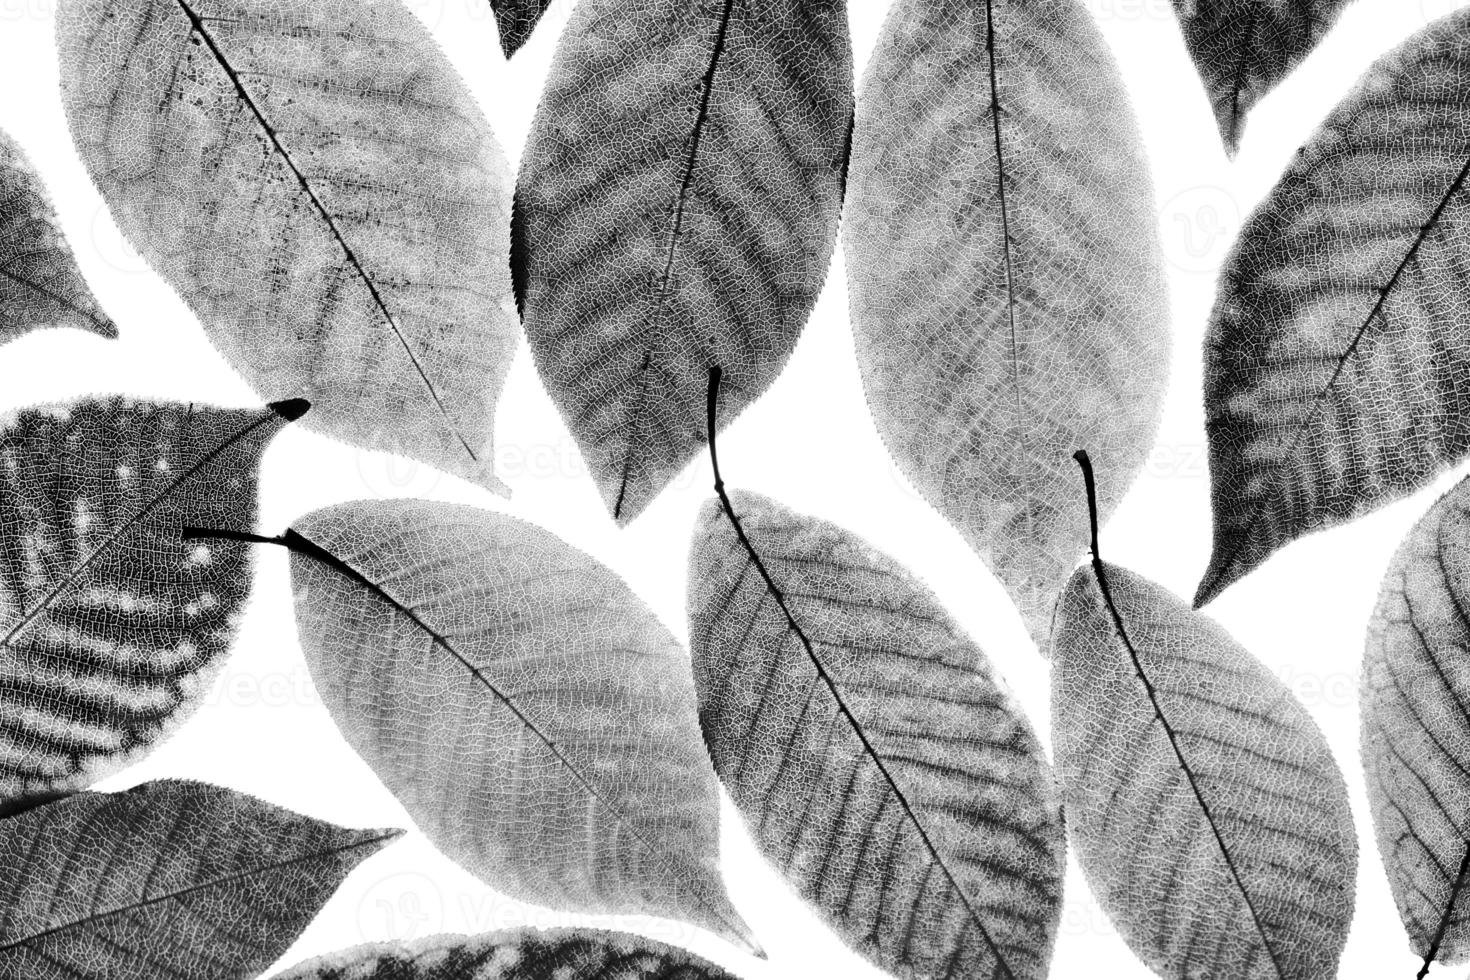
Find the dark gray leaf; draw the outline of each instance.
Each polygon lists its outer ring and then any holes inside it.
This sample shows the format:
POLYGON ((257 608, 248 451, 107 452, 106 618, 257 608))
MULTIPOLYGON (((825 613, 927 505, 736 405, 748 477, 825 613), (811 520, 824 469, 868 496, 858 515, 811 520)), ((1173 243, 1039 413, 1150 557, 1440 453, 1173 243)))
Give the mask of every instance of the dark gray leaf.
POLYGON ((597 913, 643 913, 686 919, 751 950, 755 941, 726 896, 718 871, 718 787, 700 740, 688 659, 668 631, 613 572, 536 526, 474 508, 418 501, 349 503, 312 513, 289 539, 302 643, 318 690, 345 735, 443 853, 507 894, 551 907, 597 913))
POLYGON ((700 515, 691 552, 689 610, 700 718, 715 766, 762 851, 849 945, 887 971, 906 977, 1045 977, 1058 921, 1065 846, 1052 774, 1030 727, 976 645, 956 627, 932 595, 903 568, 842 528, 795 514, 757 494, 736 493, 732 503, 757 560, 715 500, 700 515))
POLYGON ((1470 163, 1470 8, 1433 23, 1377 63, 1294 159, 1276 187, 1248 221, 1224 272, 1206 343, 1205 395, 1214 509, 1214 550, 1195 602, 1203 605, 1287 543, 1305 534, 1351 520, 1421 487, 1470 450, 1470 305, 1464 283, 1470 258, 1470 202, 1464 190, 1470 163))
POLYGON ((490 0, 496 18, 501 46, 506 58, 511 58, 530 37, 541 18, 553 0, 490 0))
POLYGON ((1187 47, 1202 78, 1228 155, 1236 153, 1247 115, 1259 101, 1297 67, 1333 25, 1349 0, 1173 0, 1187 47))
POLYGON ((1470 646, 1470 482, 1463 482, 1443 498, 1414 527, 1393 559, 1368 631, 1362 690, 1362 755, 1379 850, 1413 951, 1426 961, 1461 962, 1470 954, 1470 895, 1465 895, 1470 867, 1470 664, 1465 655, 1470 646))
POLYGON ((841 207, 852 106, 852 66, 844 0, 582 0, 562 38, 522 163, 518 184, 514 263, 530 346, 542 377, 573 433, 612 516, 622 524, 635 518, 703 446, 706 381, 711 365, 725 370, 722 418, 727 423, 771 384, 793 348, 826 277, 841 207))
POLYGON ((7 134, 0 130, 0 344, 38 328, 71 327, 114 338, 117 328, 94 299, 58 226, 56 217, 43 183, 24 153, 7 134))
POLYGON ((1091 567, 1078 569, 1058 604, 1053 677, 1054 753, 1070 829, 1079 862, 1104 910, 1136 953, 1165 980, 1217 977, 1235 980, 1325 980, 1334 976, 1352 917, 1357 849, 1345 785, 1319 729, 1284 685, 1218 626, 1154 584, 1124 569, 1108 565, 1104 570, 1125 638, 1106 605, 1091 567))
POLYGON ((517 928, 476 937, 441 936, 405 945, 368 945, 306 963, 277 976, 273 980, 559 980, 737 980, 724 970, 685 951, 638 936, 587 929, 534 930, 517 928))
POLYGON ((497 490, 491 442, 493 411, 518 336, 508 273, 510 184, 508 165, 477 105, 419 20, 397 0, 62 0, 57 25, 64 102, 77 148, 124 234, 190 305, 221 352, 267 398, 308 397, 316 407, 308 425, 351 444, 402 453, 497 490))
POLYGON ((1070 454, 1085 445, 1112 479, 1100 504, 1106 518, 1146 459, 1160 411, 1168 359, 1167 304, 1147 167, 1118 73, 1095 24, 1075 0, 898 0, 889 16, 863 84, 853 145, 851 186, 844 231, 858 359, 874 420, 889 450, 920 493, 953 523, 1005 584, 1040 647, 1047 651, 1055 599, 1084 551, 1087 523, 1070 454))
POLYGON ((175 728, 204 696, 230 644, 251 574, 245 550, 239 543, 183 541, 179 531, 188 524, 251 532, 256 518, 256 469, 265 446, 281 427, 305 411, 304 402, 283 403, 261 410, 228 410, 112 398, 20 412, 0 429, 0 812, 88 784, 142 755, 175 728))
POLYGON ((83 793, 29 811, 0 825, 0 980, 156 980, 165 976, 198 980, 249 980, 282 956, 355 866, 401 834, 392 830, 350 830, 293 813, 244 794, 204 783, 164 780, 116 794, 83 793))

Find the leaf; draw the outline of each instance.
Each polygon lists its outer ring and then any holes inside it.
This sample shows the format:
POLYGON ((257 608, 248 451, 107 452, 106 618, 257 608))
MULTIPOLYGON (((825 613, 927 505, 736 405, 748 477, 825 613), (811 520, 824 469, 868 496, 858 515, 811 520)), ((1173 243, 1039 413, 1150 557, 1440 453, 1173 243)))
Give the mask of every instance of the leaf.
POLYGON ((270 398, 307 397, 314 405, 310 427, 353 445, 397 452, 503 492, 492 472, 492 414, 517 339, 509 273, 509 165, 474 100, 417 18, 397 0, 315 3, 310 0, 61 0, 57 28, 64 101, 78 151, 125 235, 197 313, 214 343, 255 388, 270 398))
POLYGON ((1462 481, 1414 526, 1392 561, 1369 626, 1362 687, 1362 756, 1379 850, 1411 947, 1424 961, 1423 977, 1432 961, 1461 962, 1470 954, 1470 896, 1465 895, 1470 856, 1470 669, 1464 654, 1470 641, 1470 485, 1462 481))
POLYGON ((501 46, 506 58, 511 58, 529 39, 547 8, 551 6, 552 0, 490 0, 497 23, 501 46))
POLYGON ((1470 86, 1470 10, 1461 10, 1421 31, 1376 64, 1295 158, 1275 188, 1248 221, 1224 271, 1207 338, 1205 394, 1215 526, 1213 555, 1195 600, 1201 606, 1262 562, 1276 549, 1309 532, 1344 523, 1420 488, 1470 449, 1470 349, 1460 325, 1470 314, 1470 300, 1460 287, 1470 243, 1465 180, 1470 173, 1470 114, 1462 95, 1470 86))
POLYGON ((578 980, 737 980, 724 970, 685 951, 639 936, 588 929, 537 930, 525 928, 494 932, 479 937, 439 936, 409 944, 365 946, 308 962, 277 976, 274 980, 549 980, 562 977, 578 980))
POLYGON ((59 227, 55 212, 41 179, 20 147, 5 133, 0 130, 0 344, 36 329, 50 327, 71 327, 110 337, 117 336, 117 328, 95 300, 59 227))
POLYGON ((418 501, 349 503, 312 513, 288 536, 302 642, 316 687, 352 747, 371 765, 439 850, 502 892, 545 906, 591 913, 642 913, 685 919, 753 951, 754 940, 724 893, 717 866, 718 790, 698 733, 688 661, 672 635, 611 571, 538 527, 474 508, 418 501))
POLYGON ((700 718, 714 764, 762 852, 851 947, 888 972, 905 977, 1044 977, 1058 925, 1065 845, 1050 769, 1021 711, 993 674, 986 656, 953 623, 931 594, 897 563, 836 525, 800 516, 755 493, 735 493, 732 504, 739 531, 714 500, 701 511, 690 557, 689 617, 700 718))
POLYGON ((1091 17, 1073 1, 898 0, 890 12, 860 92, 844 238, 859 366, 877 429, 901 469, 923 496, 951 521, 1006 586, 1043 653, 1048 649, 1052 606, 1084 549, 1086 517, 1075 490, 1071 450, 1085 444, 1118 479, 1101 502, 1105 517, 1115 509, 1152 444, 1162 401, 1168 352, 1165 292, 1147 167, 1118 74, 1091 17))
POLYGON ((158 977, 203 978, 254 977, 282 955, 355 866, 402 834, 393 830, 349 830, 288 811, 235 791, 198 782, 162 780, 116 794, 83 793, 29 811, 0 825, 0 906, 0 977, 54 980, 139 980, 158 977))
POLYGON ((0 813, 82 787, 135 760, 172 732, 204 697, 230 645, 251 574, 241 545, 183 541, 181 527, 197 523, 249 531, 256 519, 256 470, 266 445, 282 426, 306 412, 305 402, 279 403, 268 409, 232 410, 140 402, 117 397, 22 411, 0 427, 0 752, 0 813))
POLYGON ((794 346, 827 275, 841 207, 852 107, 852 69, 845 0, 585 0, 571 13, 527 145, 518 181, 512 258, 529 342, 539 372, 580 447, 610 513, 622 525, 636 517, 702 447, 705 379, 712 364, 726 370, 726 422, 771 385, 794 346))
POLYGON ((1098 902, 1136 954, 1163 978, 1333 978, 1353 913, 1357 850, 1345 785, 1319 730, 1284 685, 1219 627, 1149 581, 1115 565, 1078 569, 1058 605, 1052 701, 1054 752, 1073 846, 1098 902), (1098 591, 1099 573, 1106 575, 1108 591, 1098 591))
POLYGON ((1249 111, 1301 63, 1333 25, 1349 0, 1173 0, 1187 48, 1203 80, 1227 154, 1235 156, 1249 111))

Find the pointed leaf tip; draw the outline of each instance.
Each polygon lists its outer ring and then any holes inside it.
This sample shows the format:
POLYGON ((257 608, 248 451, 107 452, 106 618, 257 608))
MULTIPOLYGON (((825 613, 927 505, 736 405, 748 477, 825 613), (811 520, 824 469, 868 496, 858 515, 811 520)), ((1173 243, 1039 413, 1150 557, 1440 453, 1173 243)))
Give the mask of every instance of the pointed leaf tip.
POLYGON ((311 409, 311 402, 304 398, 294 398, 270 403, 268 407, 288 423, 293 423, 305 415, 311 409))

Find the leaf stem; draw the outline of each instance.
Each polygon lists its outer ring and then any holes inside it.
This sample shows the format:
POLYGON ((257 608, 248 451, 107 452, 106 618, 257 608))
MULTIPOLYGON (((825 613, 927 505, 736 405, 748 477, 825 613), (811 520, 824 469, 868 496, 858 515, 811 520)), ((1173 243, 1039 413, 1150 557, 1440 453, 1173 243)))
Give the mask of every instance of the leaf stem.
MULTIPOLYGON (((180 531, 181 540, 225 540, 251 544, 272 545, 282 547, 290 552, 317 560, 396 608, 403 608, 399 602, 361 572, 320 545, 289 528, 281 535, 267 536, 249 532, 216 528, 206 528, 185 525, 180 531)), ((426 631, 433 631, 411 611, 404 608, 405 613, 426 631)))

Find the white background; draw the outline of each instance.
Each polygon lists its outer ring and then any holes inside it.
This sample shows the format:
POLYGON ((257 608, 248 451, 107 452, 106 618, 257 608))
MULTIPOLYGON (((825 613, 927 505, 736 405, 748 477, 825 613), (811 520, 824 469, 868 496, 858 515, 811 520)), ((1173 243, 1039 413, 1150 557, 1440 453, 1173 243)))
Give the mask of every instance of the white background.
MULTIPOLYGON (((1104 554, 1186 596, 1192 595, 1209 550, 1208 488, 1201 402, 1201 344, 1218 269, 1243 218, 1271 187, 1292 154, 1373 59, 1464 0, 1357 0, 1311 58, 1252 114, 1237 161, 1226 161, 1198 77, 1181 41, 1169 0, 1087 0, 1118 60, 1148 149, 1169 276, 1174 336, 1171 386, 1153 459, 1104 533, 1104 554)), ((787 371, 720 441, 726 480, 852 528, 921 576, 992 657, 1048 743, 1048 670, 991 574, 897 472, 876 436, 863 400, 847 318, 841 255, 787 371)), ((83 271, 122 332, 115 342, 70 331, 36 333, 0 350, 0 410, 106 391, 246 407, 260 402, 211 346, 189 310, 123 241, 73 151, 60 104, 53 40, 54 0, 0 0, 0 124, 29 154, 48 184, 83 271)), ((514 490, 509 502, 408 461, 355 450, 291 427, 272 444, 262 472, 262 529, 273 534, 310 509, 362 497, 418 496, 471 503, 536 521, 616 569, 682 639, 688 534, 710 484, 707 462, 699 459, 629 528, 619 532, 608 517, 522 345, 497 420, 498 473, 514 490)), ((1430 488, 1355 524, 1295 543, 1217 600, 1208 610, 1301 696, 1328 738, 1349 785, 1360 837, 1357 913, 1343 960, 1342 977, 1411 976, 1418 964, 1407 947, 1372 838, 1359 761, 1356 696, 1365 625, 1389 557, 1408 527, 1459 475, 1449 473, 1430 488)), ((262 548, 253 595, 233 654, 205 705, 174 737, 144 761, 100 785, 113 790, 167 775, 215 781, 344 825, 413 827, 406 813, 342 740, 314 691, 295 637, 285 553, 262 548)), ((643 918, 587 920, 520 905, 458 870, 415 832, 359 867, 281 964, 367 941, 591 920, 687 945, 751 980, 879 977, 817 921, 757 854, 728 803, 724 807, 723 861, 731 894, 771 956, 761 963, 688 926, 643 918)), ((557 0, 530 44, 509 64, 501 55, 487 0, 409 0, 472 88, 514 164, 571 0, 557 0)), ((1072 862, 1053 968, 1056 978, 1150 976, 1113 931, 1072 862)), ((862 72, 888 4, 880 0, 849 0, 857 65, 862 72)))

